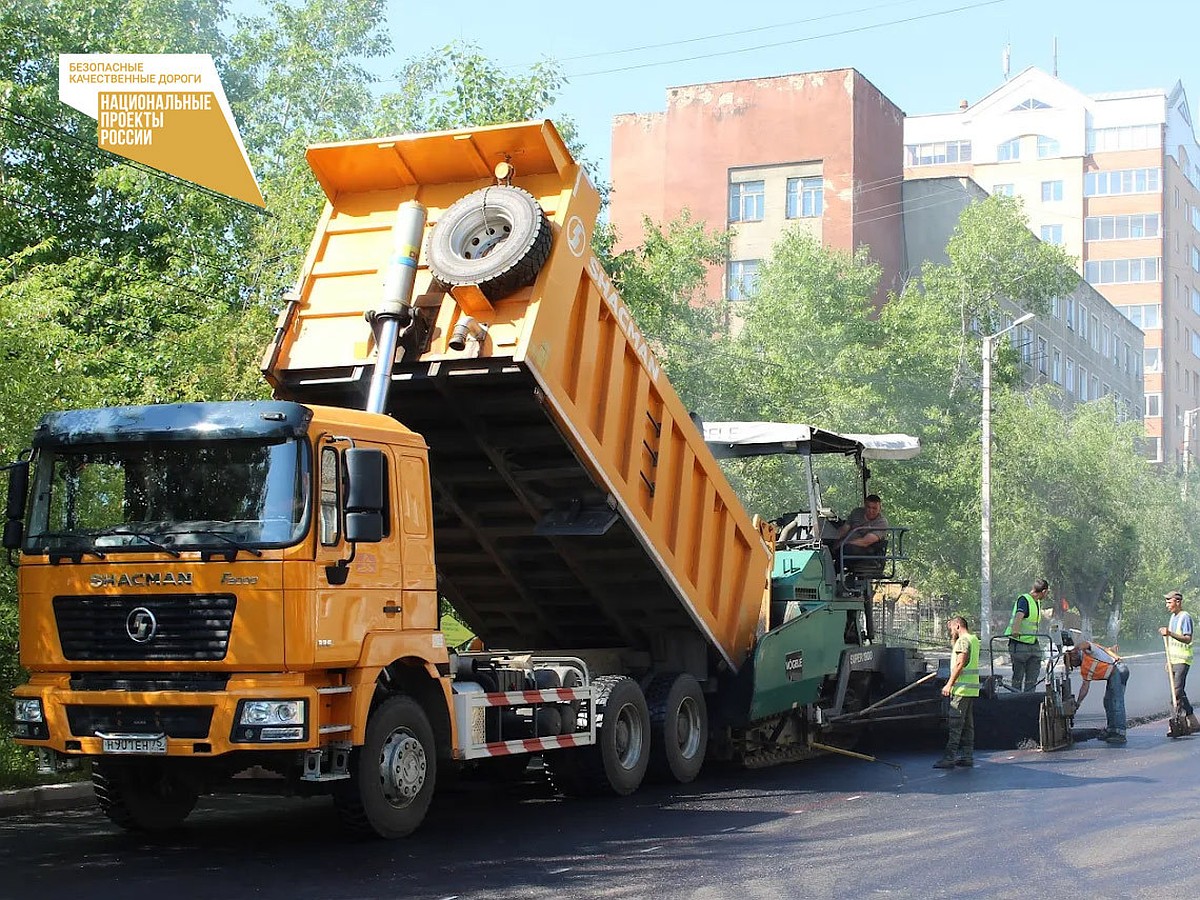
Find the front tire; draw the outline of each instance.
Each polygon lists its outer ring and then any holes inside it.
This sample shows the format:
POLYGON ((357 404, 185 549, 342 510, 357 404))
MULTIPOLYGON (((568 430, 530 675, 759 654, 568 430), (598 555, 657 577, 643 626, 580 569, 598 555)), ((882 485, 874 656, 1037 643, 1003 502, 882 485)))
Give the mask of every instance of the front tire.
POLYGON ((168 831, 179 827, 192 812, 200 794, 199 784, 181 775, 175 765, 157 762, 147 765, 125 764, 97 760, 92 763, 92 782, 98 805, 106 817, 125 830, 140 832, 155 832, 168 831))
POLYGON ((334 797, 342 821, 352 830, 364 835, 392 839, 408 836, 421 824, 427 812, 434 790, 437 775, 436 750, 432 728, 422 707, 410 696, 395 696, 381 703, 368 720, 364 746, 355 749, 350 763, 351 777, 334 797))

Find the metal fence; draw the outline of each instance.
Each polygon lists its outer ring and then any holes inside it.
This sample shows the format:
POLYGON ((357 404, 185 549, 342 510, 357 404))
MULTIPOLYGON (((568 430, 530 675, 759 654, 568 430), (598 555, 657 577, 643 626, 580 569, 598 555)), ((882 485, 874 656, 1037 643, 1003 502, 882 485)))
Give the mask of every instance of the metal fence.
POLYGON ((948 647, 945 624, 952 612, 950 599, 943 597, 922 597, 906 591, 893 596, 878 595, 873 602, 873 619, 876 639, 892 645, 908 645, 922 647, 935 647, 944 649, 948 647))

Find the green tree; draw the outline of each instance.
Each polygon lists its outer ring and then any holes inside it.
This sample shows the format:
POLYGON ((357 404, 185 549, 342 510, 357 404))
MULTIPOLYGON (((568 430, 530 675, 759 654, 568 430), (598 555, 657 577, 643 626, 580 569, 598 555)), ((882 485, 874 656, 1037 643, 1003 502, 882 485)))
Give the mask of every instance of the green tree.
POLYGON ((1087 631, 1107 629, 1109 641, 1119 638, 1121 613, 1127 586, 1139 567, 1142 546, 1150 536, 1145 531, 1146 514, 1155 506, 1174 499, 1172 484, 1159 477, 1134 448, 1141 424, 1119 421, 1116 406, 1109 398, 1080 404, 1063 411, 1057 392, 1041 389, 1019 394, 1004 392, 996 402, 997 443, 995 497, 1004 514, 997 521, 997 545, 1003 547, 998 567, 1012 584, 1029 581, 1029 561, 1036 561, 1062 595, 1080 610, 1087 631))

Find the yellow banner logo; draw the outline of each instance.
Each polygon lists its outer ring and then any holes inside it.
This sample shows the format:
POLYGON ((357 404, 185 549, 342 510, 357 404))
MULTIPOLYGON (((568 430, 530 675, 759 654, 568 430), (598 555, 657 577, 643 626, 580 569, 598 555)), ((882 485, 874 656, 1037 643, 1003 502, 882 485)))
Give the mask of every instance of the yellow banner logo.
POLYGON ((196 54, 64 54, 60 56, 59 100, 98 120, 98 147, 248 203, 265 206, 211 56, 196 54))

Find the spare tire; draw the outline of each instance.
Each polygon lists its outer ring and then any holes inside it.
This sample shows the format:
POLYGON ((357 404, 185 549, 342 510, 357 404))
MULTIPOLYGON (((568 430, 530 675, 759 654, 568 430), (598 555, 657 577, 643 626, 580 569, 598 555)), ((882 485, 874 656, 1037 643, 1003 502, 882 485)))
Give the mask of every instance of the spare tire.
POLYGON ((427 265, 435 280, 446 290, 458 285, 475 284, 488 300, 497 300, 532 283, 549 256, 553 234, 546 216, 535 198, 523 189, 505 185, 497 185, 474 191, 451 205, 432 229, 427 249, 427 265))

